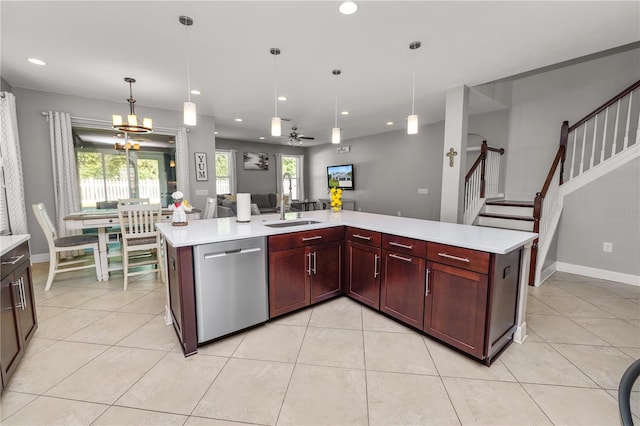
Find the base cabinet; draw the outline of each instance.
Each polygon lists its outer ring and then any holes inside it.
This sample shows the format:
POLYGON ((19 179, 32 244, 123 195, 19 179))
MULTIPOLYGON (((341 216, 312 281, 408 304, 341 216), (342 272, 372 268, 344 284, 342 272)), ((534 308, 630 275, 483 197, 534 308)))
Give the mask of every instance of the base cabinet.
POLYGON ((382 276, 380 310, 419 330, 423 328, 426 263, 425 259, 398 253, 387 250, 382 250, 382 276))
POLYGON ((342 293, 343 233, 342 228, 330 228, 313 231, 306 231, 269 237, 269 316, 273 318, 338 295, 342 293))
POLYGON ((26 348, 37 328, 37 318, 33 293, 33 286, 31 272, 28 241, 24 243, 2 256, 2 279, 0 287, 1 319, 1 335, 0 368, 2 380, 2 388, 5 387, 24 354, 26 348))
POLYGON ((346 230, 346 254, 345 258, 346 268, 346 278, 347 286, 346 293, 354 299, 375 309, 380 309, 380 279, 381 257, 381 234, 377 232, 357 228, 349 227, 346 230))
POLYGON ((167 269, 169 301, 169 306, 173 322, 173 326, 179 339, 181 345, 185 356, 191 355, 197 353, 197 340, 194 275, 193 250, 192 246, 182 247, 174 247, 167 243, 166 247, 167 269))

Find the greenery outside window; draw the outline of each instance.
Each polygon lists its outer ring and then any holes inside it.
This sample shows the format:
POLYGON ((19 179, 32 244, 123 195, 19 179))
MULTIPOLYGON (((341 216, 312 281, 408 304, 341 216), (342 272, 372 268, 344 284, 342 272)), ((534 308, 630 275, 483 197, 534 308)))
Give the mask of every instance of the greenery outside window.
POLYGON ((216 194, 229 194, 231 191, 231 169, 230 165, 231 157, 231 152, 227 150, 216 150, 215 153, 216 186, 216 194))
MULTIPOLYGON (((282 171, 283 175, 288 171, 291 175, 291 191, 293 200, 303 200, 304 198, 303 179, 302 181, 303 171, 304 155, 283 155, 281 156, 282 166, 282 171)), ((289 194, 289 180, 284 177, 282 182, 283 194, 289 194)))

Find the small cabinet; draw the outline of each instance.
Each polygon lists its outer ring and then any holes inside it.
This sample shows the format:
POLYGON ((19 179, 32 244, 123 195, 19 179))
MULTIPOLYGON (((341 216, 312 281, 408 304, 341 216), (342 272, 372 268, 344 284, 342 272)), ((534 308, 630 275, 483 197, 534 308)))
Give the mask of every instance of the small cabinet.
POLYGON ((37 320, 33 290, 28 242, 25 242, 2 256, 2 277, 0 289, 1 313, 1 344, 0 363, 3 389, 7 384, 9 379, 24 354, 25 349, 37 329, 37 320))
POLYGON ((398 236, 382 234, 382 258, 380 304, 380 310, 411 326, 419 329, 423 328, 425 293, 426 261, 426 242, 398 236))
POLYGON ((377 232, 356 228, 349 227, 346 231, 346 271, 347 293, 349 296, 375 309, 380 309, 380 279, 381 257, 381 234, 377 232))
POLYGON ((309 231, 305 231, 269 237, 269 309, 270 319, 284 314, 338 295, 342 292, 343 228, 339 227, 309 231))
POLYGON ((195 300, 193 250, 192 246, 182 247, 174 247, 168 243, 166 245, 168 290, 169 296, 169 307, 175 331, 179 338, 185 357, 197 353, 197 338, 195 300))

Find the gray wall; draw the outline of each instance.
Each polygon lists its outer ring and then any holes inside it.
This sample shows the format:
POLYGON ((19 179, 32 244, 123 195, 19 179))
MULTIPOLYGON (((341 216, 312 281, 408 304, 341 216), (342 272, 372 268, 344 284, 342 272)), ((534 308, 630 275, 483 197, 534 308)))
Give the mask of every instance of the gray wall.
POLYGON ((309 165, 310 199, 328 198, 326 166, 354 163, 354 172, 355 190, 343 192, 343 199, 356 200, 356 207, 366 212, 395 215, 400 211, 402 216, 434 220, 438 220, 440 215, 440 201, 444 131, 444 122, 420 126, 418 135, 409 136, 404 129, 376 135, 343 141, 340 146, 350 145, 350 153, 337 154, 336 145, 325 145, 309 148, 310 166, 309 165), (417 193, 418 187, 430 190, 426 196, 417 193))
POLYGON ((640 276, 640 270, 640 197, 640 160, 636 159, 570 194, 564 198, 564 206, 559 227, 557 254, 557 261, 640 276), (602 250, 603 242, 613 242, 613 253, 606 253, 602 250))
POLYGON ((0 91, 7 92, 13 92, 12 86, 7 83, 4 79, 0 77, 0 91))
MULTIPOLYGON (((52 168, 48 124, 41 112, 47 110, 67 112, 74 116, 105 120, 110 120, 112 113, 125 113, 128 107, 125 102, 116 103, 86 98, 44 92, 14 87, 13 92, 16 97, 18 122, 24 179, 25 199, 29 232, 32 236, 31 241, 31 250, 33 254, 47 253, 48 249, 44 236, 31 211, 31 205, 42 201, 51 215, 55 211, 52 178, 52 168)), ((207 189, 210 194, 215 194, 215 187, 213 155, 215 149, 214 128, 214 118, 205 116, 198 116, 198 126, 192 128, 188 136, 190 164, 193 164, 194 152, 208 152, 209 182, 197 182, 192 168, 190 173, 191 197, 190 201, 195 207, 204 208, 206 196, 195 196, 195 190, 207 189)), ((182 125, 182 111, 172 111, 146 107, 136 104, 136 111, 139 115, 153 117, 155 127, 167 127, 176 128, 182 125)))
MULTIPOLYGON (((509 156, 508 148, 509 128, 509 109, 504 109, 496 111, 470 116, 468 122, 468 133, 474 133, 479 134, 485 137, 487 141, 487 146, 495 148, 504 148, 505 152, 501 157, 501 167, 499 185, 499 192, 504 192, 505 184, 506 166, 509 156)), ((479 155, 478 151, 468 152, 466 172, 468 171, 479 155)), ((479 146, 482 142, 482 138, 473 135, 468 137, 468 147, 479 146)))
POLYGON ((525 77, 514 81, 512 88, 512 106, 510 112, 510 124, 507 168, 506 173, 506 196, 511 199, 532 201, 535 194, 541 189, 558 146, 561 125, 564 120, 574 123, 640 78, 640 48, 525 77))
POLYGON ((276 193, 276 162, 281 158, 274 154, 305 155, 304 166, 304 175, 305 197, 308 197, 308 169, 309 159, 307 153, 307 148, 301 147, 292 147, 285 145, 279 145, 246 141, 221 139, 222 138, 216 138, 216 149, 236 149, 236 157, 237 192, 256 193, 276 193), (243 163, 243 152, 267 153, 269 157, 269 167, 267 171, 249 170, 244 170, 243 163))

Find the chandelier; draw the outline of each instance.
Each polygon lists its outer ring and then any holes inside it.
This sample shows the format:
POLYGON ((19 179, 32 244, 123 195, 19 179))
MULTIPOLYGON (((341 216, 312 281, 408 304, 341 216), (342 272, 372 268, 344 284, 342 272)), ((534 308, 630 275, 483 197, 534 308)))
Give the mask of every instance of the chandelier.
POLYGON ((133 143, 133 144, 129 142, 123 143, 117 143, 117 141, 114 145, 114 150, 117 151, 125 151, 132 150, 136 151, 140 150, 140 145, 137 143, 133 143))
POLYGON ((139 121, 135 113, 134 105, 136 101, 132 95, 132 84, 136 82, 134 78, 125 77, 124 81, 130 84, 130 96, 127 100, 130 106, 130 111, 125 122, 123 121, 123 117, 120 115, 112 114, 112 123, 114 128, 120 131, 128 133, 150 133, 153 131, 152 126, 152 118, 144 118, 141 124, 139 121))

